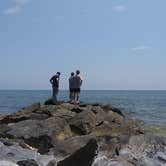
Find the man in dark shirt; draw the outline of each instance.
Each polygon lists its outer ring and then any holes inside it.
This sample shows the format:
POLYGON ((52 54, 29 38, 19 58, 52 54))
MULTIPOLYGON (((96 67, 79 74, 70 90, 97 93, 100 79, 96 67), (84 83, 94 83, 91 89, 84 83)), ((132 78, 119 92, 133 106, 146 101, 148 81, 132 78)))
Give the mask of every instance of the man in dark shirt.
POLYGON ((62 73, 58 72, 57 71, 56 75, 53 76, 50 80, 50 82, 52 85, 53 92, 52 97, 54 101, 57 101, 57 95, 59 90, 59 86, 60 74, 62 73))

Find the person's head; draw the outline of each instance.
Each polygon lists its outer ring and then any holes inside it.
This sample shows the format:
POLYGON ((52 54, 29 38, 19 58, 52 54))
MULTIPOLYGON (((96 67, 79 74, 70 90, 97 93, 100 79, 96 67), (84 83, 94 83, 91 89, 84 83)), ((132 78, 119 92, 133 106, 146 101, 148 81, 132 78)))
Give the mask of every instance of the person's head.
POLYGON ((71 76, 74 76, 74 72, 71 72, 71 76))
POLYGON ((78 70, 76 70, 76 74, 79 75, 80 73, 80 71, 78 70))
POLYGON ((62 74, 59 72, 55 73, 59 76, 62 74))

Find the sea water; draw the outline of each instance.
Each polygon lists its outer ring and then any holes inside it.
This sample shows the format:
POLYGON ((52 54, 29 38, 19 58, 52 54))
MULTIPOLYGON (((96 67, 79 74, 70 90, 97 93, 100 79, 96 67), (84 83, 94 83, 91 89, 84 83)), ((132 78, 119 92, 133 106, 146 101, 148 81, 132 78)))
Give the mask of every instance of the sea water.
MULTIPOLYGON (((166 91, 125 91, 117 90, 113 91, 111 90, 107 91, 97 90, 86 90, 88 91, 83 91, 82 90, 80 99, 84 102, 93 103, 110 104, 122 110, 127 115, 138 118, 142 120, 147 124, 165 125, 166 123, 166 91)), ((0 113, 8 113, 15 112, 26 106, 31 104, 35 102, 43 102, 49 98, 51 97, 51 90, 0 90, 0 113)), ((60 91, 58 96, 59 100, 63 100, 68 101, 69 92, 67 91, 60 91)))

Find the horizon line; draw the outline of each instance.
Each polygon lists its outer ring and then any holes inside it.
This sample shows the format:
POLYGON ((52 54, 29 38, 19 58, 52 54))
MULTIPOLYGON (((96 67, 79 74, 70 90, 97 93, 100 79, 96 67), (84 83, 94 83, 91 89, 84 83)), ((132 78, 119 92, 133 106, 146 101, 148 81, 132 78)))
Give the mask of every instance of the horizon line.
MULTIPOLYGON (((83 89, 80 91, 166 91, 166 89, 83 89)), ((0 89, 0 91, 52 91, 52 89, 0 89)), ((69 89, 61 89, 58 91, 69 91, 69 89)))

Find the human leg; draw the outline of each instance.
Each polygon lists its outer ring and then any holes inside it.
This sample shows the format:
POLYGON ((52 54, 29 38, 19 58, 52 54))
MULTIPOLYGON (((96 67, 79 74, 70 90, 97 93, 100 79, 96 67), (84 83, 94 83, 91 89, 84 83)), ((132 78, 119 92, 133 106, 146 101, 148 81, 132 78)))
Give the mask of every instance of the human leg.
POLYGON ((69 100, 71 103, 72 99, 72 92, 70 90, 69 95, 69 100))
POLYGON ((76 92, 74 90, 73 95, 73 101, 75 104, 76 98, 76 92))
POLYGON ((71 102, 74 102, 74 92, 72 90, 71 95, 71 102))
POLYGON ((73 102, 74 98, 74 92, 72 88, 70 88, 69 91, 69 101, 72 102, 73 102))
POLYGON ((80 92, 80 88, 77 88, 75 91, 75 102, 78 103, 79 103, 80 92))
POLYGON ((77 97, 77 89, 73 89, 73 102, 76 103, 77 97))
POLYGON ((52 97, 54 101, 57 101, 58 88, 57 87, 53 87, 53 97, 52 97))
POLYGON ((80 93, 81 92, 77 92, 76 95, 76 102, 79 103, 80 93))

